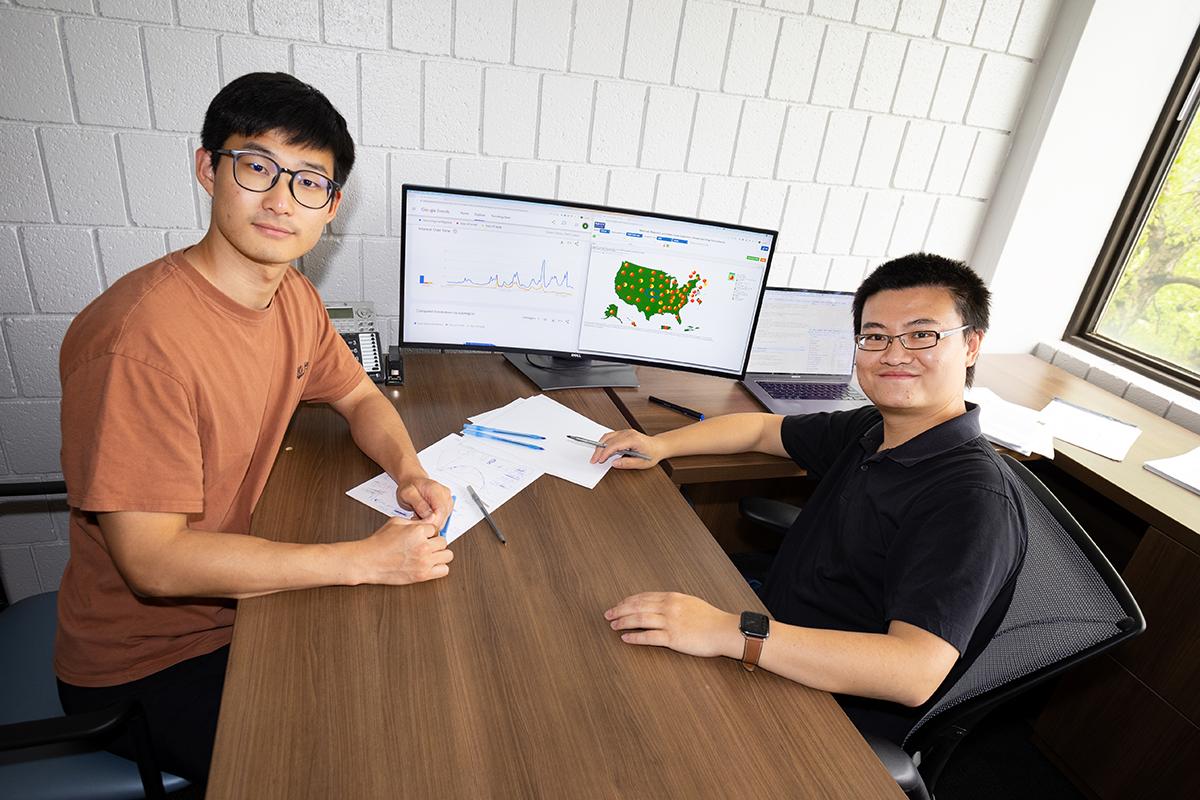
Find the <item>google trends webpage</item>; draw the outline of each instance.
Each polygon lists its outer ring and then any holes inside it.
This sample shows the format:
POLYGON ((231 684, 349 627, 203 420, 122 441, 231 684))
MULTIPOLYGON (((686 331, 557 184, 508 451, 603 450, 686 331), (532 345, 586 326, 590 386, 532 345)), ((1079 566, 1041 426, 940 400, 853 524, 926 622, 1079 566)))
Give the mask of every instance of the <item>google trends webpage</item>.
POLYGON ((407 192, 403 302, 403 341, 424 344, 463 345, 532 351, 553 351, 599 357, 619 357, 740 374, 746 357, 773 237, 751 231, 623 213, 506 199, 412 190, 407 192))

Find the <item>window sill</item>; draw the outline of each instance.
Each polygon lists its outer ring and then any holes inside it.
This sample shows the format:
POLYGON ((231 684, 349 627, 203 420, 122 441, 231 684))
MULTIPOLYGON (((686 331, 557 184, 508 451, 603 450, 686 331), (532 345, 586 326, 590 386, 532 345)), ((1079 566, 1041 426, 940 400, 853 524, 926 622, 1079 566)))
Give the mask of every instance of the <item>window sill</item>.
POLYGON ((1040 342, 1034 349, 1034 355, 1070 373, 1086 380, 1153 413, 1196 433, 1200 433, 1200 401, 1139 374, 1065 342, 1040 342))

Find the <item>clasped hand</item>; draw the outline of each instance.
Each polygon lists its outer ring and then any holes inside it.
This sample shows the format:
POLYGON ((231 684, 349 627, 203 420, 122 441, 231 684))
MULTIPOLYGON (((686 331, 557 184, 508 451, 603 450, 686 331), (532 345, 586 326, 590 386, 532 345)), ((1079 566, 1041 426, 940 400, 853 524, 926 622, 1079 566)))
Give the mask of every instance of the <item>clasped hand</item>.
POLYGON ((398 482, 396 496, 398 503, 404 508, 413 512, 421 521, 431 523, 440 531, 452 511, 452 497, 448 488, 426 476, 420 476, 398 482))
POLYGON ((400 517, 391 518, 364 542, 367 548, 363 571, 364 583, 399 585, 425 581, 447 576, 453 555, 440 531, 452 510, 451 494, 446 487, 425 475, 399 481, 396 496, 398 503, 416 514, 411 520, 400 517))

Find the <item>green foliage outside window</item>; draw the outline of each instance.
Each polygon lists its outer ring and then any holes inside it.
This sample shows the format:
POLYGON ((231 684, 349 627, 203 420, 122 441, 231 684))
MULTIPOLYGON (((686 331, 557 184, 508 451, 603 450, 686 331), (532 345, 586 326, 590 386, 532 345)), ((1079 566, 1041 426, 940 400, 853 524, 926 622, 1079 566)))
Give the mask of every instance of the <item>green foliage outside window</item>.
POLYGON ((1200 127, 1196 121, 1199 117, 1193 119, 1112 294, 1106 304, 1095 330, 1099 334, 1200 376, 1200 127))

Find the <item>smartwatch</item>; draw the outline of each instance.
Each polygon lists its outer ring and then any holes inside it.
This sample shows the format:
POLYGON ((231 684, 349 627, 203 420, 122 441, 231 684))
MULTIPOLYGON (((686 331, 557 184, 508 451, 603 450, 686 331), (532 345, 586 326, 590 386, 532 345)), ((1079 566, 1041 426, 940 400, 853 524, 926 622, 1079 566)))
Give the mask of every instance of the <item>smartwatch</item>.
POLYGON ((770 619, 764 614, 751 611, 744 611, 741 615, 739 629, 744 638, 744 648, 741 661, 744 668, 748 671, 753 671, 758 663, 764 643, 769 635, 770 619))

